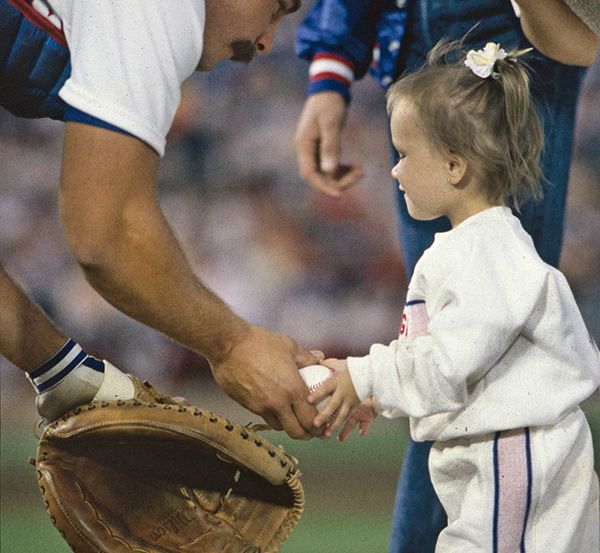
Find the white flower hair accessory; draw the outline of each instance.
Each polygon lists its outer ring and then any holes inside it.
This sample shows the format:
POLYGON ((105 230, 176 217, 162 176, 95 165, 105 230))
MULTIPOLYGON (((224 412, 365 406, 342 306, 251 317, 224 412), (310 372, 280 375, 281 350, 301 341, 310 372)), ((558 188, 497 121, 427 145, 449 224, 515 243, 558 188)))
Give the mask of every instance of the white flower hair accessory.
POLYGON ((505 59, 508 55, 506 51, 500 47, 497 43, 488 42, 483 49, 477 50, 470 50, 464 62, 476 75, 482 78, 487 78, 491 76, 495 79, 499 78, 500 74, 494 71, 495 64, 499 60, 505 59))

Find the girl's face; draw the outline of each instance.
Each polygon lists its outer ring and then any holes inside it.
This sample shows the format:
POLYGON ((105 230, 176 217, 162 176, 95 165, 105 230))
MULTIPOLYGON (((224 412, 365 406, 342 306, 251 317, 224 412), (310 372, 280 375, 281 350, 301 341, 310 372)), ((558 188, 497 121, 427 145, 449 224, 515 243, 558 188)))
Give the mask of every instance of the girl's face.
POLYGON ((430 220, 444 215, 448 215, 455 200, 454 195, 454 187, 449 183, 448 159, 430 144, 425 135, 413 104, 408 100, 400 98, 392 110, 391 125, 392 142, 399 155, 398 164, 392 169, 391 176, 399 182, 399 189, 404 193, 409 214, 414 218, 420 220, 430 220))

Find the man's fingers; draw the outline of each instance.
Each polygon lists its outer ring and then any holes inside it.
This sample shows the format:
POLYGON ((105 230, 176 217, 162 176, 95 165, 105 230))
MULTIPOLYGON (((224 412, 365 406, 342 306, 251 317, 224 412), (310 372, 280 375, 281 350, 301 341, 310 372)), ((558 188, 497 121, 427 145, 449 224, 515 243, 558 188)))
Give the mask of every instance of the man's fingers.
POLYGON ((312 139, 300 139, 297 143, 297 154, 298 164, 301 176, 306 177, 315 173, 318 172, 317 159, 317 142, 312 139))
POLYGON ((325 359, 325 355, 323 351, 319 350, 310 350, 310 352, 313 356, 319 360, 321 360, 325 359))
POLYGON ((297 413, 295 414, 291 405, 290 405, 275 413, 283 429, 291 438, 299 440, 307 440, 313 437, 312 435, 304 429, 300 422, 300 417, 297 413))
POLYGON ((331 173, 319 173, 313 176, 313 180, 318 182, 318 186, 312 186, 322 191, 333 197, 340 197, 342 192, 353 186, 363 177, 364 173, 362 167, 355 165, 341 165, 331 173))
POLYGON ((340 197, 342 191, 352 186, 361 179, 363 175, 363 171, 361 167, 357 165, 342 165, 338 163, 337 157, 330 156, 320 160, 320 167, 319 164, 319 157, 317 153, 317 143, 313 140, 302 140, 298 142, 297 156, 300 175, 312 188, 332 197, 340 197), (331 163, 327 162, 328 159, 331 163))
POLYGON ((330 179, 325 176, 319 174, 314 176, 312 180, 307 180, 312 188, 330 197, 335 198, 341 198, 341 191, 337 189, 336 185, 332 183, 330 179))
POLYGON ((297 150, 298 165, 301 177, 313 188, 332 197, 339 197, 339 193, 332 184, 330 179, 326 174, 321 172, 318 166, 317 142, 312 140, 302 140, 298 141, 297 150))
POLYGON ((324 125, 321 129, 321 135, 319 143, 319 154, 320 166, 319 168, 323 173, 332 174, 339 166, 340 141, 341 127, 333 125, 324 125))
POLYGON ((346 164, 338 174, 336 178, 336 183, 338 190, 342 191, 348 189, 354 185, 363 177, 364 173, 362 167, 357 165, 348 166, 346 164))
POLYGON ((277 431, 283 430, 283 427, 276 416, 273 415, 269 412, 263 412, 261 416, 265 421, 268 426, 274 430, 279 430, 277 431))
POLYGON ((314 426, 313 422, 318 413, 316 408, 303 399, 303 400, 295 402, 292 406, 293 412, 297 421, 299 421, 305 431, 308 435, 306 439, 312 437, 321 435, 322 431, 314 426))
POLYGON ((318 364, 319 360, 323 358, 324 356, 322 352, 318 351, 313 352, 302 349, 301 348, 295 356, 295 360, 299 368, 300 367, 304 367, 309 365, 318 364))

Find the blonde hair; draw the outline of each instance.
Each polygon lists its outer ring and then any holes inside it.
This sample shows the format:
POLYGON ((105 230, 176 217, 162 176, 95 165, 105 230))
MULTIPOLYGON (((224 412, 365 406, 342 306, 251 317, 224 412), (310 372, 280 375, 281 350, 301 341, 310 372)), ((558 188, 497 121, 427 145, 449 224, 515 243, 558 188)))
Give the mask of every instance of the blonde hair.
POLYGON ((530 96, 528 73, 523 63, 517 60, 524 51, 509 52, 506 58, 497 60, 494 67, 497 77, 481 78, 463 63, 465 57, 453 63, 447 59, 463 49, 463 41, 448 41, 442 40, 432 49, 427 58, 427 64, 421 69, 403 76, 387 91, 387 109, 390 117, 397 102, 402 99, 409 100, 414 106, 423 125, 426 138, 439 151, 452 152, 464 158, 471 166, 482 186, 482 191, 490 202, 507 204, 511 200, 516 210, 529 198, 539 199, 543 196, 540 182, 543 177, 539 162, 543 146, 543 132, 539 117, 530 96))

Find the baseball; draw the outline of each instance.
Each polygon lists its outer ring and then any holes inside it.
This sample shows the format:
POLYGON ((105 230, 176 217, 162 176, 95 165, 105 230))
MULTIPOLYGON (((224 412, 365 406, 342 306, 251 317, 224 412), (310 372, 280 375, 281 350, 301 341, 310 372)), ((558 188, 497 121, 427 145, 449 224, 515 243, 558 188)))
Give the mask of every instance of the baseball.
MULTIPOLYGON (((318 388, 333 374, 332 370, 322 365, 310 365, 300 369, 300 375, 311 392, 315 391, 318 388)), ((316 406, 317 410, 321 411, 329 399, 325 398, 316 406)))

